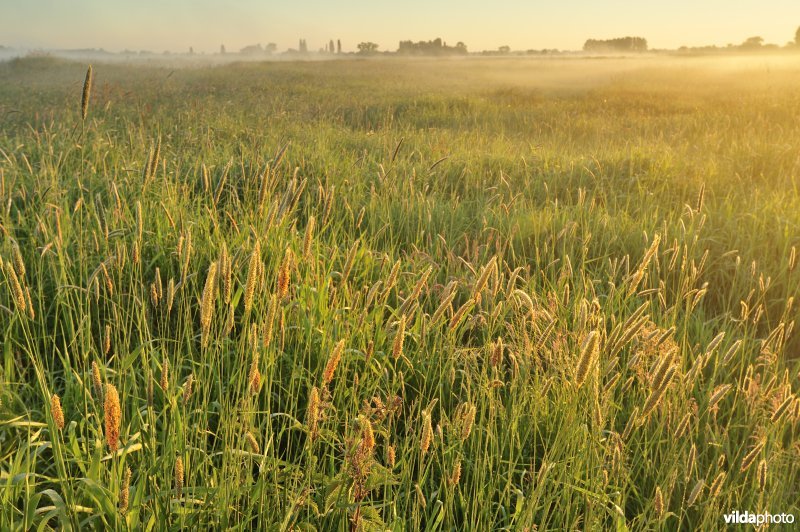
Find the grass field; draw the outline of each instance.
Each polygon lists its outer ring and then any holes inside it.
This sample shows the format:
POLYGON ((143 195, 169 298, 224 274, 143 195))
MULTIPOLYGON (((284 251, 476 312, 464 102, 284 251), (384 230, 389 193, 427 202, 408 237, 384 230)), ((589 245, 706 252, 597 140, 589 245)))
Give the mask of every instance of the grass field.
POLYGON ((86 119, 81 119, 85 65, 46 57, 0 63, 0 529, 196 529, 407 530, 718 529, 730 510, 800 514, 800 427, 798 311, 800 224, 800 68, 781 57, 734 58, 385 60, 231 64, 214 68, 95 64, 86 119))

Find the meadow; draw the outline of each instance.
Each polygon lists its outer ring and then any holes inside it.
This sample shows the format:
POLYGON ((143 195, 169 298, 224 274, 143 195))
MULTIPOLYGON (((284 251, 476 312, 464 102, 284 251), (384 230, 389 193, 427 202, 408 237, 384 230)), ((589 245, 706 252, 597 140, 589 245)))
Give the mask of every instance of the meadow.
POLYGON ((800 244, 800 67, 784 57, 617 58, 300 61, 197 66, 162 64, 93 64, 91 87, 84 85, 88 65, 39 56, 0 62, 0 529, 483 530, 683 530, 724 528, 723 514, 736 511, 800 514, 800 427, 797 248, 800 244))

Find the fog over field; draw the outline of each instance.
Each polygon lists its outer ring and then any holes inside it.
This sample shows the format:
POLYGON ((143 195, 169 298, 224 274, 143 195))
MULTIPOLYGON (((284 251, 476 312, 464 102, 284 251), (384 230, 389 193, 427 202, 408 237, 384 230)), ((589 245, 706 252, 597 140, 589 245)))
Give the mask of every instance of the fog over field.
POLYGON ((244 60, 239 55, 153 56, 29 54, 0 62, 0 529, 202 530, 715 530, 747 517, 789 528, 800 511, 796 487, 800 478, 800 341, 797 336, 800 229, 800 56, 788 48, 776 51, 414 57, 371 55, 244 60))

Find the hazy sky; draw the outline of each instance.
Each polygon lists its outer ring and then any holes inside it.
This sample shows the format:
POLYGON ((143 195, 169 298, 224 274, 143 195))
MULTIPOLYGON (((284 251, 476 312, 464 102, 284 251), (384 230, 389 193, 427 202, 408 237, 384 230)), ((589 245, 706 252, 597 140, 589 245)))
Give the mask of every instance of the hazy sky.
POLYGON ((310 50, 316 50, 332 39, 341 39, 345 50, 353 50, 359 41, 376 41, 382 50, 396 50, 399 40, 428 40, 441 36, 448 44, 464 41, 472 52, 506 45, 518 50, 547 48, 580 49, 587 38, 607 38, 631 35, 646 37, 652 48, 673 48, 683 45, 740 43, 750 36, 761 36, 768 42, 783 45, 792 39, 800 22, 800 0, 493 0, 410 0, 390 2, 377 0, 0 0, 0 44, 8 46, 54 48, 104 48, 114 51, 130 49, 185 51, 192 45, 196 51, 217 51, 222 43, 230 52, 250 44, 276 42, 280 50, 297 46, 298 38, 306 38, 310 50))

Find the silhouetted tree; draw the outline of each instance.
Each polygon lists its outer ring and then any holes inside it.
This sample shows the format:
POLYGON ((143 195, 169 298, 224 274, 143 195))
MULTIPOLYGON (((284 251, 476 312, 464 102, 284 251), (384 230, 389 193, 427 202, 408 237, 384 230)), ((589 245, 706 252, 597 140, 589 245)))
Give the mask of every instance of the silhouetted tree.
POLYGON ((277 47, 276 43, 268 43, 265 47, 265 52, 269 54, 271 54, 277 51, 277 47))
POLYGON ((339 39, 337 39, 337 53, 340 54, 342 53, 341 40, 339 39))
POLYGON ((224 54, 226 53, 226 49, 223 43, 220 47, 220 54, 224 54))
POLYGON ((265 52, 260 43, 255 45, 250 45, 240 49, 240 54, 260 54, 265 52))
POLYGON ((307 44, 305 39, 300 39, 299 44, 299 52, 302 53, 307 53, 308 51, 307 44))
POLYGON ((646 39, 639 37, 625 37, 606 40, 602 40, 590 39, 585 42, 583 49, 588 52, 642 52, 647 51, 648 47, 646 39))
POLYGON ((379 45, 373 42, 362 42, 357 45, 360 54, 369 54, 374 53, 378 50, 379 45))
POLYGON ((193 47, 190 46, 189 50, 189 54, 192 55, 194 54, 194 50, 193 47))
POLYGON ((763 46, 764 39, 759 36, 755 36, 747 39, 742 43, 741 48, 744 49, 757 49, 763 46))
POLYGON ((800 46, 800 28, 799 26, 797 30, 796 30, 794 43, 796 46, 800 46))
POLYGON ((398 53, 402 54, 417 55, 436 55, 459 54, 467 54, 466 46, 463 42, 459 42, 455 47, 448 46, 440 37, 430 41, 424 41, 414 42, 409 40, 405 41, 400 41, 398 49, 398 53))
POLYGON ((506 45, 505 45, 498 47, 498 51, 502 54, 506 54, 510 53, 511 49, 510 46, 506 45))

